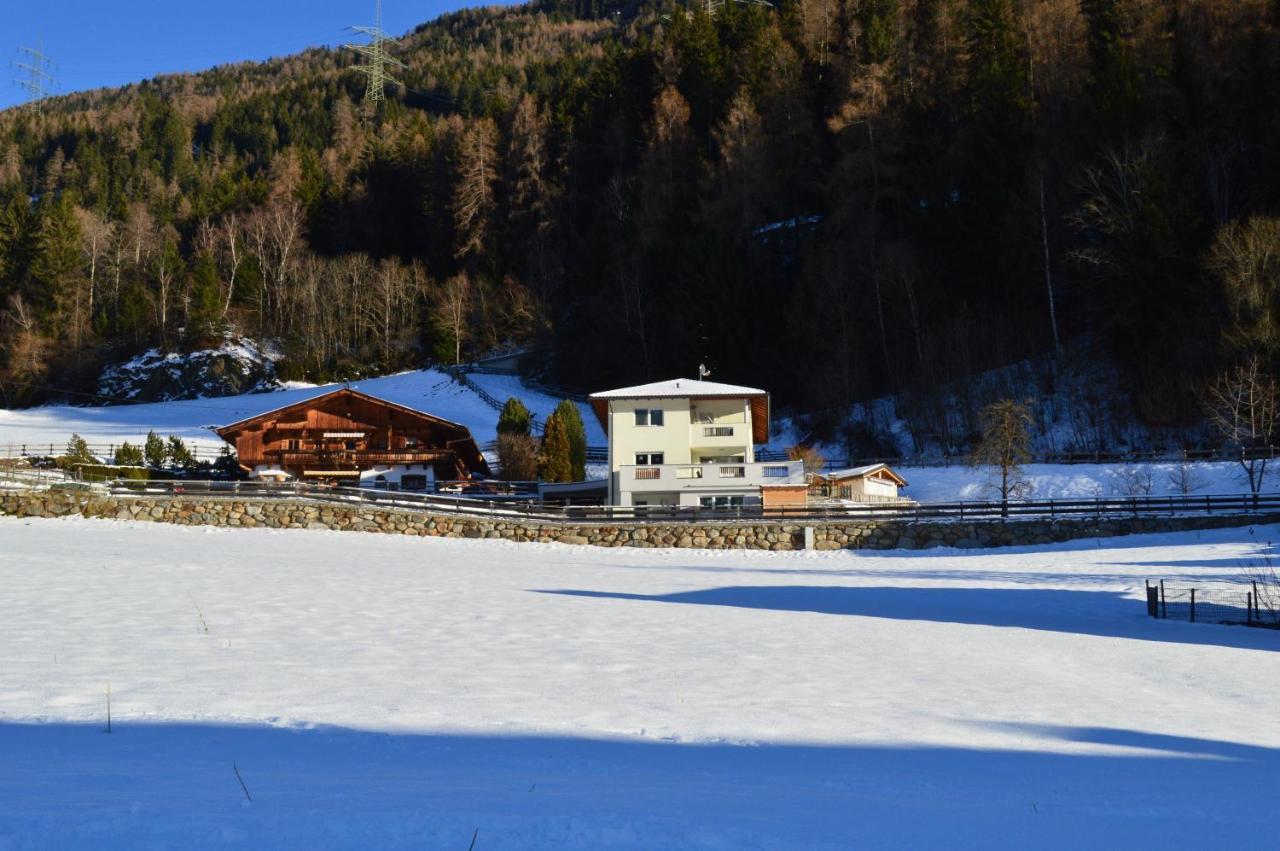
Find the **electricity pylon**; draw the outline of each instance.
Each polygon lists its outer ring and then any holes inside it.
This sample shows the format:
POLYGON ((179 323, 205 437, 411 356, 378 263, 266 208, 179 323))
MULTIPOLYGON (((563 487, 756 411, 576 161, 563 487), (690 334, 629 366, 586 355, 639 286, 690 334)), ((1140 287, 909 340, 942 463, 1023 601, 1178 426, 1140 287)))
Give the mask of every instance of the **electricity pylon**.
POLYGON ((48 96, 55 83, 51 70, 55 65, 43 51, 43 40, 41 39, 36 48, 19 47, 18 52, 26 61, 10 63, 16 68, 25 73, 25 77, 13 81, 25 90, 31 95, 30 103, 37 112, 41 110, 42 103, 48 96))
POLYGON ((404 85, 387 71, 388 66, 400 68, 408 68, 405 64, 386 53, 385 45, 392 41, 382 29, 382 2, 378 0, 376 10, 376 21, 373 27, 355 26, 350 29, 366 35, 371 39, 368 45, 347 44, 346 47, 359 53, 366 61, 356 67, 359 72, 366 75, 368 82, 365 99, 369 107, 375 108, 385 100, 385 88, 388 83, 404 85))

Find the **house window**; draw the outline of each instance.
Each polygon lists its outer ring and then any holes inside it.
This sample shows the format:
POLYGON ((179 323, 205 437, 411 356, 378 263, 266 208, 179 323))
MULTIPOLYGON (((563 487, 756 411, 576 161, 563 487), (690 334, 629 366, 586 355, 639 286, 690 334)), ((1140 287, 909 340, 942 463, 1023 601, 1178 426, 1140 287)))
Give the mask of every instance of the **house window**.
POLYGON ((644 466, 651 465, 656 466, 664 464, 664 453, 660 452, 652 453, 637 453, 635 456, 635 464, 638 466, 644 466))
POLYGON ((635 426, 646 426, 649 424, 648 409, 637 409, 634 411, 635 419, 635 426))
POLYGON ((636 409, 634 412, 636 426, 662 426, 664 423, 664 413, 662 409, 636 409))
POLYGON ((763 477, 786 477, 789 473, 788 467, 784 466, 766 466, 762 468, 762 473, 763 477))
POLYGON ((744 503, 744 498, 740 496, 724 496, 710 497, 700 497, 700 506, 703 508, 714 508, 718 509, 743 507, 744 503))
POLYGON ((427 484, 427 477, 423 475, 402 475, 401 480, 401 486, 402 490, 411 491, 422 491, 426 490, 427 484))

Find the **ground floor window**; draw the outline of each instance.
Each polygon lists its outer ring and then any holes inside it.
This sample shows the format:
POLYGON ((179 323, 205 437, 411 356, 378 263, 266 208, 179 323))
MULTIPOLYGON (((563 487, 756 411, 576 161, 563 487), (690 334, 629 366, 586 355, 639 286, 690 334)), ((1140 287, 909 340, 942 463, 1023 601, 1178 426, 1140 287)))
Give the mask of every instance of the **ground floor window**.
POLYGON ((739 508, 744 506, 744 498, 741 496, 706 496, 700 498, 700 506, 704 508, 739 508))
POLYGON ((419 491, 426 490, 427 486, 427 477, 424 475, 401 475, 401 489, 409 491, 419 491))

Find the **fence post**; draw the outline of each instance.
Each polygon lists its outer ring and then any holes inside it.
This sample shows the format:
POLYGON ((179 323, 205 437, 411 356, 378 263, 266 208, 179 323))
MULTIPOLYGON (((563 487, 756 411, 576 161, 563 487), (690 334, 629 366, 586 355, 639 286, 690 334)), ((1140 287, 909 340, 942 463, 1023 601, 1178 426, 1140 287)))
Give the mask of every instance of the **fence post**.
POLYGON ((1164 580, 1160 579, 1160 593, 1161 609, 1162 613, 1161 616, 1163 619, 1167 619, 1167 602, 1165 592, 1165 587, 1164 580))
POLYGON ((1190 591, 1190 621, 1194 623, 1195 621, 1195 601, 1196 589, 1192 588, 1190 591))
POLYGON ((1143 580, 1146 588, 1147 608, 1149 617, 1159 618, 1157 589, 1152 586, 1148 580, 1143 580))
POLYGON ((1247 592, 1247 619, 1246 621, 1247 625, 1252 625, 1253 619, 1253 597, 1252 592, 1247 592))

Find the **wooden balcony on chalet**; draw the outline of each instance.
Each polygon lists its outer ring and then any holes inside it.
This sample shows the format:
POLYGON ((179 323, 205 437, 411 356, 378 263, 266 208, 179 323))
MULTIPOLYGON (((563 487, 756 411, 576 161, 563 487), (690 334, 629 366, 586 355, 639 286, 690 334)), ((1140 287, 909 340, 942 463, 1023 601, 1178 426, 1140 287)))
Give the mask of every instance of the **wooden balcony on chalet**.
POLYGON ((272 464, 284 467, 353 467, 367 468, 377 464, 430 464, 455 459, 455 454, 452 450, 436 449, 410 450, 347 450, 343 449, 323 450, 292 449, 272 450, 263 450, 262 459, 244 459, 243 464, 272 464))

